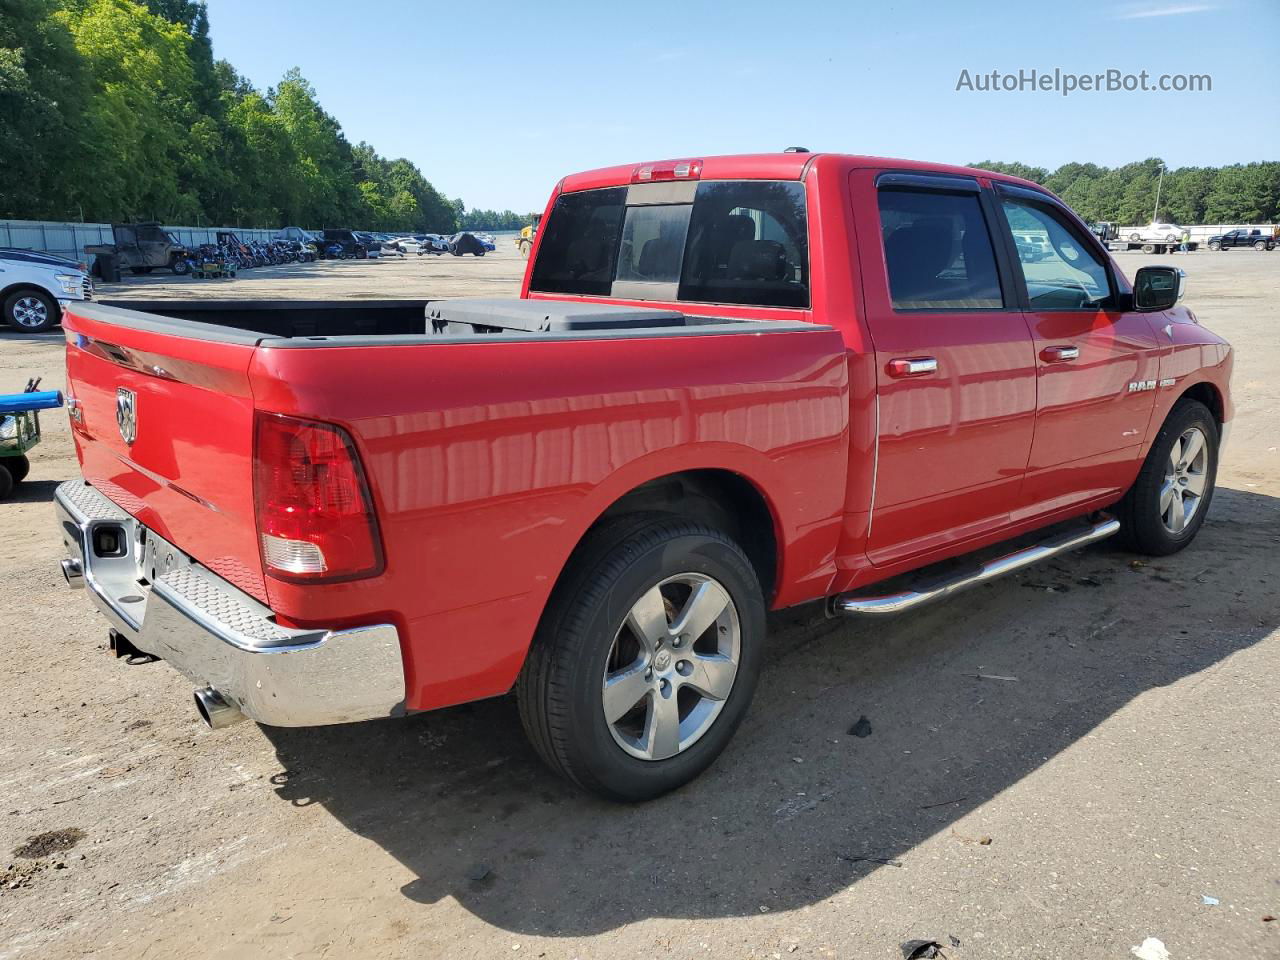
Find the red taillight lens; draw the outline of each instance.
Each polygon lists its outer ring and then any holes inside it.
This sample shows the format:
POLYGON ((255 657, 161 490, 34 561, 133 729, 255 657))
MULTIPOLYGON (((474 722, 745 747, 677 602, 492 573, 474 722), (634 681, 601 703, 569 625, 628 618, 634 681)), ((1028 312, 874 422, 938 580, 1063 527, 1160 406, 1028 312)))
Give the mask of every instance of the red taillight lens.
POLYGON ((377 575, 383 568, 383 557, 372 499, 358 455, 349 434, 339 426, 260 412, 255 423, 254 490, 260 547, 266 573, 279 578, 299 582, 330 582, 377 575))
POLYGON ((670 161, 642 165, 634 168, 631 179, 631 183, 639 183, 678 180, 699 180, 702 168, 702 160, 688 160, 670 161))

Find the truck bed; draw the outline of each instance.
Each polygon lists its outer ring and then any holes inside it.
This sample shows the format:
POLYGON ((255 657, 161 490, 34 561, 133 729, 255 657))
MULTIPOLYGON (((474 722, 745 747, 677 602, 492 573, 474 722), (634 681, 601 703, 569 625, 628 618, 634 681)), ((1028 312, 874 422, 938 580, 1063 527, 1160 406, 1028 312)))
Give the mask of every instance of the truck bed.
POLYGON ((497 337, 507 339, 566 336, 571 338, 728 333, 755 330, 766 324, 775 329, 813 328, 812 324, 698 316, 673 311, 584 302, 479 298, 451 300, 289 301, 259 300, 99 301, 102 310, 87 312, 115 325, 200 339, 230 339, 236 342, 291 340, 296 347, 339 340, 345 347, 363 343, 419 342, 424 338, 455 341, 497 337))
POLYGON ((555 577, 587 529, 628 490, 677 472, 712 471, 750 483, 777 507, 776 538, 790 556, 779 604, 800 593, 819 594, 834 573, 829 545, 840 522, 848 460, 849 385, 843 337, 831 327, 799 321, 718 320, 577 301, 538 301, 536 307, 462 300, 428 322, 426 301, 353 301, 345 303, 167 302, 122 305, 76 304, 66 312, 68 399, 82 472, 89 483, 154 534, 274 613, 287 628, 339 628, 393 622, 408 649, 407 707, 422 710, 509 690, 555 577), (313 585, 283 581, 267 572, 260 554, 254 496, 255 424, 268 415, 336 425, 349 434, 367 475, 381 533, 386 570, 373 578, 313 585))

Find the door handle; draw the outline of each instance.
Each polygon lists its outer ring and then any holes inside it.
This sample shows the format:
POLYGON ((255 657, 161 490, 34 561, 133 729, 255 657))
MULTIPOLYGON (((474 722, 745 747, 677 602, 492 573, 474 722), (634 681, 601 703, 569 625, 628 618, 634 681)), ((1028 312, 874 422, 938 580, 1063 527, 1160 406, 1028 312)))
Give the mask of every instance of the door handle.
POLYGON ((898 358, 889 361, 886 367, 886 371, 889 376, 895 378, 903 378, 921 376, 937 372, 938 364, 935 357, 916 357, 914 358, 898 358))
POLYGON ((1075 360, 1079 357, 1079 348, 1074 346, 1051 346, 1043 349, 1040 354, 1041 359, 1047 363, 1065 362, 1075 360))

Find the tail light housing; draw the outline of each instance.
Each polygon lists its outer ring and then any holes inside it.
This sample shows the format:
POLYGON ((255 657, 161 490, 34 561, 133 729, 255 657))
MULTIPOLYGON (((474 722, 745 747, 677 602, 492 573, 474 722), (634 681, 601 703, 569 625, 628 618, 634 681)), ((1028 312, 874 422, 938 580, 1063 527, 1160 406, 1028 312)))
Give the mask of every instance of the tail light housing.
POLYGON ((633 169, 630 183, 656 182, 678 180, 699 180, 702 170, 702 161, 697 159, 668 161, 641 165, 633 169))
POLYGON ((274 414, 258 413, 255 426, 254 467, 255 507, 261 554, 265 572, 278 579, 303 583, 326 583, 375 576, 384 569, 384 557, 371 494, 357 451, 348 432, 337 425, 274 414))

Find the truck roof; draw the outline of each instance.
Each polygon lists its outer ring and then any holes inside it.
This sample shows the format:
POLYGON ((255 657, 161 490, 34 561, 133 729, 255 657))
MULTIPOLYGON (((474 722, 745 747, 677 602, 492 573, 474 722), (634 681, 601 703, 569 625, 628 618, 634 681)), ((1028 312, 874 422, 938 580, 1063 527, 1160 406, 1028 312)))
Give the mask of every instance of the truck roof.
POLYGON ((980 176, 1038 189, 1044 188, 1019 177, 974 168, 929 162, 861 155, 783 152, 683 158, 613 166, 571 174, 561 181, 560 191, 569 192, 630 184, 634 173, 643 166, 663 167, 687 161, 701 163, 701 180, 739 179, 799 180, 811 164, 820 165, 835 164, 849 169, 886 167, 904 171, 943 173, 967 176, 980 176))

